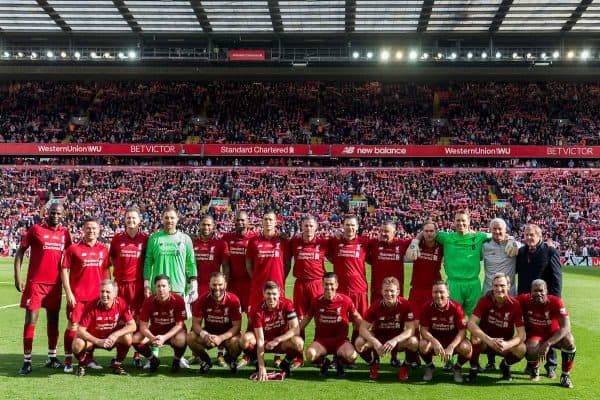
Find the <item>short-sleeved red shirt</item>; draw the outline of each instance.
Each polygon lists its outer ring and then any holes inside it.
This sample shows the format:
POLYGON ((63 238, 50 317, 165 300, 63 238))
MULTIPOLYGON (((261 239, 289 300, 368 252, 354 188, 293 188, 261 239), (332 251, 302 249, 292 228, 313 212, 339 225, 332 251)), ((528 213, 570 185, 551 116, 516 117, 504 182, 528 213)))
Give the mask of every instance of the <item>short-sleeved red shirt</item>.
POLYGON ((71 237, 67 228, 59 225, 56 229, 52 229, 46 223, 32 225, 22 240, 21 247, 25 249, 31 247, 29 267, 27 277, 28 283, 55 284, 60 283, 60 264, 64 250, 71 246, 71 237))
POLYGON ((285 288, 285 263, 289 260, 288 249, 289 244, 287 240, 281 239, 276 235, 272 238, 268 239, 261 234, 251 239, 248 244, 247 253, 247 257, 253 260, 253 276, 251 280, 251 293, 262 293, 264 284, 268 281, 273 281, 277 283, 282 294, 285 288))
POLYGON ((369 243, 368 239, 361 237, 357 237, 352 240, 347 240, 343 238, 336 238, 334 237, 329 239, 328 258, 332 261, 334 272, 338 275, 339 286, 338 291, 345 294, 354 293, 366 293, 368 289, 366 278, 365 262, 368 255, 369 243))
POLYGON ((411 287, 421 289, 431 290, 434 282, 441 279, 441 268, 443 257, 443 246, 436 242, 433 247, 427 247, 422 240, 419 245, 420 251, 420 256, 413 262, 413 271, 411 279, 411 287))
POLYGON ((370 306, 364 318, 367 321, 372 324, 372 332, 377 337, 393 337, 402 333, 405 328, 405 323, 414 321, 415 317, 411 307, 407 299, 399 297, 397 302, 393 306, 389 307, 385 304, 383 300, 379 300, 370 306))
POLYGON ((548 295, 546 303, 542 304, 538 304, 532 299, 530 293, 522 294, 517 297, 523 309, 523 316, 527 334, 528 337, 533 336, 537 336, 545 338, 550 337, 553 333, 559 329, 558 319, 569 317, 568 312, 562 300, 558 296, 548 295))
POLYGON ((371 264, 371 292, 376 294, 375 297, 380 298, 383 279, 389 277, 396 277, 400 283, 400 293, 402 296, 404 284, 404 256, 411 241, 396 238, 390 243, 385 243, 376 239, 371 241, 369 245, 369 249, 370 253, 369 260, 371 264))
POLYGON ((230 292, 225 292, 224 298, 220 301, 216 300, 209 292, 204 292, 192 305, 192 316, 199 319, 204 320, 204 329, 211 334, 221 334, 232 328, 233 321, 241 321, 241 308, 240 301, 236 295, 230 292))
POLYGON ((252 231, 248 231, 245 235, 239 235, 235 232, 226 233, 221 237, 227 244, 229 252, 230 280, 249 280, 250 278, 247 272, 245 261, 248 243, 250 239, 256 236, 256 233, 252 231))
POLYGON ((310 317, 314 317, 315 323, 315 340, 322 339, 339 339, 337 340, 347 339, 349 323, 351 322, 352 316, 357 310, 351 299, 347 296, 340 293, 336 293, 335 297, 329 301, 324 295, 319 296, 311 305, 308 315, 310 317))
POLYGON ((133 318, 124 299, 116 297, 111 308, 106 308, 101 302, 99 298, 91 301, 87 304, 79 323, 79 325, 87 328, 89 333, 95 337, 101 339, 105 339, 113 332, 119 329, 119 322, 124 323, 131 321, 133 318))
POLYGON ((228 259, 229 255, 227 244, 224 240, 213 237, 208 240, 196 239, 193 243, 194 253, 196 260, 198 285, 199 287, 199 293, 203 293, 204 291, 208 290, 210 277, 213 272, 217 272, 221 270, 221 265, 228 259))
POLYGON ((125 232, 118 233, 113 238, 110 245, 109 255, 114 262, 113 271, 115 281, 120 282, 130 282, 143 281, 144 257, 149 236, 145 233, 140 231, 132 238, 125 232))
POLYGON ((520 303, 515 297, 507 296, 506 301, 500 306, 496 305, 490 293, 480 298, 472 314, 480 318, 480 328, 488 335, 492 337, 507 339, 514 337, 514 331, 516 327, 524 326, 522 311, 520 303))
POLYGON ((290 254, 294 261, 293 276, 297 279, 302 281, 321 280, 325 272, 324 264, 327 247, 327 239, 321 238, 314 238, 311 242, 306 242, 300 237, 295 237, 290 240, 290 254))
POLYGON ((110 263, 108 254, 108 250, 101 242, 97 242, 92 246, 82 243, 77 243, 70 246, 66 251, 63 259, 62 268, 69 269, 69 281, 71 289, 77 301, 90 301, 98 297, 99 290, 101 281, 106 278, 109 274, 110 263))
POLYGON ((264 336, 265 342, 270 341, 288 331, 288 322, 298 317, 292 302, 292 301, 281 296, 278 305, 271 311, 263 301, 252 313, 251 318, 254 328, 262 328, 264 336))
POLYGON ((444 307, 439 307, 433 302, 426 303, 422 309, 420 317, 420 325, 427 328, 432 335, 437 339, 441 341, 449 341, 455 338, 459 331, 467 328, 467 321, 462 306, 456 301, 449 299, 448 304, 444 307))
POLYGON ((185 302, 183 298, 177 294, 171 293, 169 298, 163 302, 158 299, 155 295, 148 298, 143 303, 139 318, 142 321, 149 323, 151 332, 155 335, 160 335, 165 334, 174 327, 176 323, 185 321, 186 317, 185 302))

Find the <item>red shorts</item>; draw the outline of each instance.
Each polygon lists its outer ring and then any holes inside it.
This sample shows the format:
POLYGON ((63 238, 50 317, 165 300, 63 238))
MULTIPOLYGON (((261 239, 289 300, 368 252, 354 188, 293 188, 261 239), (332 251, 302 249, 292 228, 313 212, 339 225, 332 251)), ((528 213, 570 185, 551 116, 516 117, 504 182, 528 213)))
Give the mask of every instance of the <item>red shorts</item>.
POLYGON ((311 304, 313 300, 324 293, 322 280, 318 280, 314 280, 306 281, 296 280, 294 285, 293 298, 294 305, 299 319, 306 315, 310 309, 311 304))
POLYGON ((38 310, 42 307, 46 308, 49 311, 59 311, 61 307, 62 293, 62 286, 59 284, 51 284, 33 283, 27 282, 21 298, 20 307, 32 311, 38 310))
MULTIPOLYGON (((353 302, 359 314, 363 317, 365 316, 368 309, 368 298, 367 293, 363 292, 348 292, 350 293, 345 293, 353 302)), ((358 330, 358 327, 355 327, 354 330, 358 330)))
POLYGON ((327 354, 336 354, 340 347, 346 343, 350 343, 347 338, 314 338, 314 342, 318 343, 326 349, 327 354))
POLYGON ((414 287, 410 289, 409 299, 408 299, 411 306, 416 319, 419 319, 421 310, 424 304, 432 301, 432 292, 431 288, 427 289, 423 288, 414 288, 414 287))
MULTIPOLYGON (((526 341, 535 341, 541 343, 542 343, 548 340, 554 333, 553 331, 550 335, 543 335, 545 336, 535 335, 527 336, 526 341)), ((555 346, 559 344, 557 342, 557 344, 555 346)))
POLYGON ((80 320, 83 314, 83 312, 88 302, 89 301, 78 301, 75 305, 74 307, 67 305, 66 314, 67 312, 67 318, 69 322, 74 323, 79 323, 80 320))
POLYGON ((118 296, 124 299, 128 305, 131 313, 134 318, 138 315, 141 309, 143 303, 145 299, 143 291, 143 281, 133 281, 129 282, 117 282, 118 288, 118 296))
MULTIPOLYGON (((159 326, 153 326, 155 327, 150 326, 150 331, 153 335, 157 336, 158 335, 164 335, 172 329, 174 325, 170 325, 166 326, 162 326, 158 327, 159 326)), ((187 327, 186 329, 185 323, 182 328, 183 330, 187 332, 187 327)), ((165 344, 171 344, 166 342, 165 342, 165 344)))
POLYGON ((249 304, 250 290, 250 280, 240 279, 237 280, 233 279, 228 283, 228 290, 235 294, 239 298, 241 305, 241 309, 245 312, 249 304))

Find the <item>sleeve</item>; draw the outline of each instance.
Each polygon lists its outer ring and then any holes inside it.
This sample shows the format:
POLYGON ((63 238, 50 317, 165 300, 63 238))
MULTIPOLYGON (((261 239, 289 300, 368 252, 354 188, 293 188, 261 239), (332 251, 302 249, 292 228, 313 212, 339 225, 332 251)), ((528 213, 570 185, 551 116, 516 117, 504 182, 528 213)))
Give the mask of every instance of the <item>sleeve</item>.
POLYGON ((119 299, 121 306, 121 308, 120 319, 126 323, 132 320, 133 318, 128 306, 124 299, 120 298, 119 299))
POLYGON ((412 305, 408 302, 405 302, 404 304, 406 312, 405 322, 411 322, 415 321, 415 314, 413 311, 412 305))
POLYGON ((436 236, 436 241, 442 245, 445 245, 449 237, 449 233, 447 232, 438 232, 436 236))
POLYGON ((524 326, 524 323, 522 309, 519 303, 515 301, 515 305, 514 310, 515 316, 514 321, 515 327, 520 327, 524 326))
POLYGON ((521 306, 523 308, 524 308, 528 300, 529 296, 529 294, 525 293, 521 294, 519 294, 516 298, 521 306))
POLYGON ((251 318, 253 327, 256 328, 263 328, 263 323, 262 312, 261 314, 260 310, 257 310, 253 312, 251 318))
POLYGON ((291 262, 290 242, 292 242, 289 240, 281 239, 281 243, 282 253, 283 251, 282 257, 284 264, 291 262))
POLYGON ((376 321, 377 317, 376 312, 376 308, 378 303, 374 303, 376 304, 372 304, 368 309, 365 315, 364 317, 363 315, 364 320, 372 324, 376 321))
POLYGON ((230 315, 231 321, 241 321, 242 317, 241 310, 241 304, 239 298, 232 296, 232 304, 231 313, 230 315))
POLYGON ((422 307, 420 314, 419 325, 428 328, 430 327, 430 308, 429 303, 425 303, 422 307))
POLYGON ((404 257, 406 252, 412 241, 412 239, 401 239, 400 241, 399 239, 400 250, 403 257, 404 257))
POLYGON ((562 270, 559 253, 556 249, 549 249, 549 269, 547 287, 548 285, 548 294, 556 296, 561 298, 562 286, 562 270))
POLYGON ((248 243, 246 251, 246 258, 248 258, 254 260, 255 255, 256 251, 256 240, 257 239, 253 238, 249 240, 248 243))
POLYGON ((151 307, 152 297, 148 297, 144 302, 141 309, 139 316, 139 320, 148 323, 149 321, 150 312, 151 307))
POLYGON ((175 303, 175 318, 176 322, 181 322, 186 320, 187 316, 185 307, 185 303, 184 299, 180 296, 177 296, 176 299, 177 299, 175 303))
POLYGON ((63 258, 61 265, 62 269, 70 269, 72 264, 73 251, 72 250, 70 246, 65 252, 63 258))
POLYGON ((563 299, 561 299, 557 297, 553 297, 552 300, 553 307, 552 312, 552 317, 555 319, 565 318, 569 317, 568 311, 567 310, 562 300, 563 299))
POLYGON ((103 268, 105 271, 110 269, 111 264, 110 261, 108 249, 105 246, 103 250, 102 250, 105 256, 103 260, 102 270, 103 268))
POLYGON ((73 242, 72 241, 71 235, 68 229, 66 227, 65 230, 65 248, 66 248, 72 245, 73 242))
POLYGON ((117 258, 118 254, 117 247, 118 249, 118 236, 119 235, 115 234, 112 239, 110 243, 109 250, 109 258, 117 258))
POLYGON ((95 307, 97 298, 96 300, 89 302, 86 306, 83 312, 83 314, 80 320, 79 325, 85 327, 85 328, 89 328, 92 322, 93 318, 93 311, 95 307))
POLYGON ((22 238, 20 246, 25 249, 26 249, 31 246, 32 242, 32 239, 34 235, 36 225, 35 225, 30 228, 22 238))
POLYGON ((487 232, 478 232, 476 233, 477 241, 482 243, 491 239, 492 239, 492 234, 487 232))
POLYGON ((354 303, 351 298, 347 297, 346 298, 347 305, 348 309, 348 312, 350 316, 357 312, 357 309, 354 303))
POLYGON ((185 261, 186 265, 186 274, 188 279, 195 278, 197 277, 197 269, 195 256, 192 241, 189 235, 185 235, 185 243, 186 253, 185 257, 186 257, 185 261))
POLYGON ((285 305, 286 322, 287 321, 291 320, 298 317, 294 307, 293 303, 291 301, 287 301, 285 305))
POLYGON ((204 301, 206 297, 202 296, 192 303, 191 307, 192 315, 194 318, 203 319, 204 301))
POLYGON ((479 299, 479 300, 472 314, 481 319, 483 315, 487 310, 488 306, 487 308, 488 299, 485 295, 479 299))
POLYGON ((455 310, 455 315, 457 327, 458 330, 463 330, 467 328, 467 319, 464 312, 463 308, 459 305, 458 305, 455 310))
POLYGON ((219 242, 220 248, 220 264, 221 264, 229 259, 229 249, 226 241, 221 239, 219 242))
POLYGON ((143 278, 146 280, 150 280, 152 276, 153 267, 154 261, 155 235, 153 233, 149 238, 146 249, 144 260, 144 267, 143 278))

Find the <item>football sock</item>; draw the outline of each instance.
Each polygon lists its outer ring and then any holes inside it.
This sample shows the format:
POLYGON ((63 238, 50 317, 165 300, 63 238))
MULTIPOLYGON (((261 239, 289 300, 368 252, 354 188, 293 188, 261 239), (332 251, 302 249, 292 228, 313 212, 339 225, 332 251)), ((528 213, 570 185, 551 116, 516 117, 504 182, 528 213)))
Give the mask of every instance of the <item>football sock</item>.
POLYGON ((47 326, 48 347, 49 351, 48 356, 51 357, 56 357, 56 350, 59 338, 59 329, 57 324, 48 323, 47 326), (50 355, 50 351, 54 351, 54 356, 50 355))
POLYGON ((461 366, 465 364, 468 360, 468 358, 464 356, 460 355, 458 355, 457 362, 456 364, 459 366, 461 366))
POLYGON ((184 355, 186 348, 185 343, 183 347, 173 347, 174 355, 174 359, 177 360, 178 360, 184 355))
POLYGON ((29 361, 31 361, 31 357, 33 341, 35 330, 35 325, 24 325, 23 334, 23 351, 24 355, 29 355, 29 361))
POLYGON ((568 374, 572 369, 574 365, 574 360, 576 352, 576 348, 572 350, 561 350, 562 365, 561 365, 563 373, 568 374))
POLYGON ((431 352, 425 354, 421 354, 421 358, 423 359, 424 363, 428 365, 432 364, 433 360, 433 351, 429 351, 431 352))
POLYGON ((65 362, 67 363, 71 363, 72 361, 72 344, 76 336, 76 331, 74 330, 66 329, 64 335, 64 342, 65 362))
POLYGON ((126 357, 128 353, 130 346, 125 344, 120 344, 120 343, 116 345, 116 362, 121 363, 126 357))

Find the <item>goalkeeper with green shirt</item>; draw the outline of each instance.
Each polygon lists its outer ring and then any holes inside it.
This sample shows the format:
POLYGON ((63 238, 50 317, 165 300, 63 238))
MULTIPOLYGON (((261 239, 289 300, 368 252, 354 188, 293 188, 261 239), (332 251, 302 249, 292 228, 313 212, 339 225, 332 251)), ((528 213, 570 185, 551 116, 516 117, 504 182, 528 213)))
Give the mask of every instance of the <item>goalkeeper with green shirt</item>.
POLYGON ((153 287, 151 283, 157 275, 165 275, 169 277, 171 286, 171 291, 185 297, 187 303, 190 304, 197 299, 197 270, 191 237, 177 229, 178 218, 177 211, 174 207, 167 207, 162 215, 163 228, 149 237, 144 264, 144 296, 149 297, 152 293, 153 287))
MULTIPOLYGON (((467 210, 460 210, 455 213, 455 232, 438 232, 435 240, 443 246, 444 266, 451 298, 462 305, 466 315, 471 315, 482 293, 482 283, 480 279, 482 250, 483 244, 492 237, 490 233, 470 232, 470 217, 467 210)), ((414 259, 413 253, 418 253, 418 245, 421 233, 412 242, 407 253, 408 257, 414 259)), ((505 248, 505 252, 510 253, 515 252, 510 242, 505 248)))

